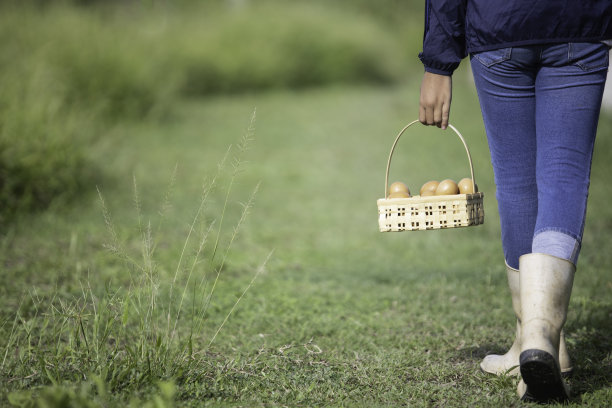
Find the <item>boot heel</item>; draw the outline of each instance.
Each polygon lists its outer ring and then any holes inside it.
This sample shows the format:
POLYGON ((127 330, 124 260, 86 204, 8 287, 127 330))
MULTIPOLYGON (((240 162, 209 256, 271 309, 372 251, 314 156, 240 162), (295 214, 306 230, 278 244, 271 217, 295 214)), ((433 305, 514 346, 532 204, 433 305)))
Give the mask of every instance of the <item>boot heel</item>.
POLYGON ((551 402, 561 402, 566 401, 569 397, 568 391, 562 377, 560 369, 553 356, 544 351, 535 349, 524 350, 520 355, 520 369, 523 380, 527 387, 526 393, 523 395, 522 400, 544 403, 551 402))

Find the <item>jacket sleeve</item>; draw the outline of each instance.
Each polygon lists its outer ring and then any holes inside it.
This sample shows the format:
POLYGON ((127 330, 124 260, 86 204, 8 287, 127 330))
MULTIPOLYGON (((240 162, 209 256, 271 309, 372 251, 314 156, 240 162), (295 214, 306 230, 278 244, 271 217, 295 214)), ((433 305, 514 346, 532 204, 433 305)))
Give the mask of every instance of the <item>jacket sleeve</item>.
POLYGON ((426 71, 438 74, 450 76, 466 55, 465 31, 466 7, 467 0, 426 0, 425 11, 425 29, 423 41, 423 50, 418 56, 424 65, 426 71))

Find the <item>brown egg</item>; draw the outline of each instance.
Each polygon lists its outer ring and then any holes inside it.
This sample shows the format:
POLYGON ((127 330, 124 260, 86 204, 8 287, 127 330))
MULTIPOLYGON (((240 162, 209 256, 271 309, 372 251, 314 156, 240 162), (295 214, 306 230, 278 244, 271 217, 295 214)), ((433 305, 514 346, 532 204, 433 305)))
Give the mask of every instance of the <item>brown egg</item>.
POLYGON ((476 185, 474 190, 474 185, 472 179, 468 178, 463 178, 463 179, 459 181, 458 186, 460 194, 471 194, 478 191, 478 186, 476 185))
POLYGON ((425 196, 434 195, 437 188, 439 184, 439 182, 435 180, 434 180, 426 182, 420 189, 420 194, 421 196, 425 196))
POLYGON ((391 194, 398 193, 402 193, 410 197, 410 191, 409 189, 404 183, 400 182, 395 182, 390 185, 389 189, 389 193, 391 194))
POLYGON ((435 192, 435 195, 454 195, 459 193, 459 190, 457 185, 454 181, 450 179, 447 179, 440 182, 435 192))
POLYGON ((388 198, 390 199, 395 198, 409 198, 411 197, 409 193, 403 192, 397 192, 389 194, 388 198))

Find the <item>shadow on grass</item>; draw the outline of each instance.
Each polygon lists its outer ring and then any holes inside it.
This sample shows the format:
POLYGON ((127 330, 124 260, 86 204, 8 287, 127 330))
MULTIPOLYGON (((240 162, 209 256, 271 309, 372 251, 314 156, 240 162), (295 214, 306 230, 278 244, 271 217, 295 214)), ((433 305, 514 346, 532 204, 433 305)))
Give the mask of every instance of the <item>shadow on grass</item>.
POLYGON ((477 371, 481 371, 480 364, 487 355, 503 355, 510 349, 513 344, 515 333, 515 319, 509 320, 504 325, 498 341, 493 341, 492 335, 489 333, 474 333, 474 336, 473 340, 476 344, 466 347, 462 347, 456 351, 455 358, 460 361, 473 365, 477 371), (483 336, 486 343, 478 341, 477 336, 483 336))
POLYGON ((507 345, 502 343, 488 344, 483 344, 481 345, 463 348, 456 352, 456 358, 461 361, 469 363, 473 363, 478 370, 480 370, 480 363, 484 357, 490 354, 504 354, 511 345, 510 341, 507 345))
MULTIPOLYGON (((571 402, 579 404, 583 402, 585 394, 593 393, 612 386, 612 306, 594 302, 585 302, 577 308, 578 318, 568 322, 565 328, 569 351, 574 365, 573 375, 568 380, 572 394, 571 402)), ((481 345, 463 348, 457 351, 455 356, 456 360, 474 367, 475 370, 480 370, 479 364, 486 355, 493 354, 504 354, 511 345, 511 339, 506 342, 481 344, 481 345)))
POLYGON ((566 332, 569 339, 569 350, 574 362, 574 374, 570 381, 573 396, 572 400, 577 402, 581 401, 584 394, 610 387, 612 383, 612 306, 593 303, 580 305, 579 318, 569 324, 566 328, 566 332))

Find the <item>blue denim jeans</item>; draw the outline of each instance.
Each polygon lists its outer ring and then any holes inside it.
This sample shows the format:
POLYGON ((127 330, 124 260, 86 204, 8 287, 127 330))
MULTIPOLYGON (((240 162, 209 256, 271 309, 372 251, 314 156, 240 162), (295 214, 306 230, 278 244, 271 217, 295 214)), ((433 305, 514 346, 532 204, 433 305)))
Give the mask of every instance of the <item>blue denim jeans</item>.
POLYGON ((593 149, 608 66, 608 46, 598 43, 566 43, 506 48, 472 54, 471 64, 483 116, 494 171, 501 226, 503 251, 506 261, 511 267, 518 268, 518 260, 521 255, 533 252, 544 253, 566 259, 576 264, 583 234, 593 149))

